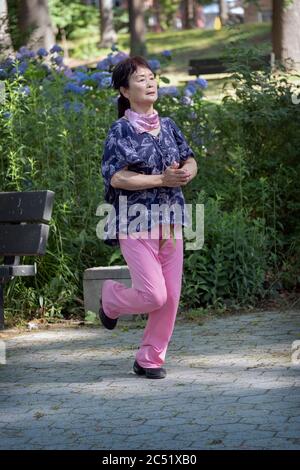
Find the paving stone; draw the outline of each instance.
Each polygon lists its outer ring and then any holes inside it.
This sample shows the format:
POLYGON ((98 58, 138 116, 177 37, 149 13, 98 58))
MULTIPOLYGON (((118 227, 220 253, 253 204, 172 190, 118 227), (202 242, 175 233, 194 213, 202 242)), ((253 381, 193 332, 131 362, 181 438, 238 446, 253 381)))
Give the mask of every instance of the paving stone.
POLYGON ((51 329, 19 335, 6 341, 8 362, 0 370, 0 449, 109 449, 179 450, 187 449, 300 449, 300 370, 291 364, 291 343, 299 336, 300 318, 298 311, 275 312, 271 311, 239 315, 223 318, 210 318, 201 325, 186 323, 176 324, 165 366, 169 372, 165 380, 155 381, 136 376, 131 369, 142 334, 140 329, 105 331, 100 328, 71 328, 51 329))

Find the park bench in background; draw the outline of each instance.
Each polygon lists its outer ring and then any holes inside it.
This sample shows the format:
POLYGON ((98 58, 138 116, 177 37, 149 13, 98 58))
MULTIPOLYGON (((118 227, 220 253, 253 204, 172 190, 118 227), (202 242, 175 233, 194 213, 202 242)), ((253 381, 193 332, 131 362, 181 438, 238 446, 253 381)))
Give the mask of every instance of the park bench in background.
POLYGON ((49 224, 51 217, 54 198, 54 192, 46 190, 37 191, 15 192, 0 192, 0 259, 4 256, 3 265, 0 264, 0 329, 4 329, 4 284, 11 280, 15 276, 32 276, 37 274, 36 263, 29 265, 20 265, 20 256, 41 256, 45 254, 49 231, 49 224))
MULTIPOLYGON (((214 58, 209 58, 205 59, 191 59, 189 62, 189 75, 197 75, 195 76, 204 75, 217 74, 222 73, 226 73, 230 72, 227 65, 220 59, 214 58)), ((249 62, 249 67, 253 70, 260 70, 264 66, 272 66, 272 59, 270 54, 259 57, 259 60, 255 61, 249 62)))

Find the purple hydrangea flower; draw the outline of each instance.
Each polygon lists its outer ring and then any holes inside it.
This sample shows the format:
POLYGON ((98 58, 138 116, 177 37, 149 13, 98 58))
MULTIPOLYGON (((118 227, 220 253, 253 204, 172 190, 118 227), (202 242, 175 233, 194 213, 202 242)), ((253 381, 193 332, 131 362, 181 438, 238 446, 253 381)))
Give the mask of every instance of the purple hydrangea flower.
POLYGON ((100 70, 105 70, 109 71, 110 67, 111 64, 109 59, 107 58, 104 59, 97 63, 97 64, 96 68, 100 70))
POLYGON ((25 62, 21 62, 11 69, 10 74, 10 76, 19 75, 19 74, 22 75, 24 74, 28 67, 28 64, 25 62))
POLYGON ((40 57, 46 57, 48 54, 47 50, 44 48, 39 48, 37 51, 37 55, 40 57))
POLYGON ((128 57, 129 57, 128 54, 127 54, 123 52, 118 52, 116 55, 112 56, 111 55, 110 61, 111 65, 115 65, 117 64, 128 57))
POLYGON ((30 94, 30 89, 28 85, 26 85, 21 87, 20 87, 18 91, 20 95, 21 94, 27 96, 30 94))
POLYGON ((184 105, 189 106, 193 104, 193 101, 191 97, 189 96, 184 95, 181 99, 181 103, 184 105))
POLYGON ((208 83, 207 82, 204 78, 198 77, 195 81, 197 85, 201 86, 199 87, 204 89, 208 87, 208 83))
POLYGON ((179 94, 179 90, 174 86, 168 86, 164 87, 159 87, 158 90, 158 96, 166 96, 164 95, 178 96, 179 94))
POLYGON ((106 87, 110 85, 111 85, 111 73, 106 71, 101 71, 103 72, 97 72, 93 73, 88 77, 93 80, 97 83, 98 87, 106 87))
POLYGON ((169 50, 164 50, 163 52, 162 50, 162 55, 166 57, 171 57, 171 51, 169 50))
POLYGON ((63 52, 63 50, 59 45, 55 44, 50 50, 51 55, 52 54, 56 52, 56 53, 63 52))
POLYGON ((9 119, 12 115, 13 114, 9 112, 5 112, 4 111, 3 116, 5 119, 9 119))
POLYGON ((96 73, 92 73, 90 76, 90 79, 101 82, 101 81, 103 77, 103 73, 101 72, 94 72, 96 73))
POLYGON ((155 59, 151 59, 147 60, 147 61, 153 71, 159 70, 161 68, 161 64, 160 64, 159 60, 155 59))
POLYGON ((5 68, 7 68, 13 65, 14 63, 14 59, 10 57, 6 58, 4 62, 1 65, 5 68))
POLYGON ((35 57, 35 53, 34 51, 30 51, 27 47, 23 46, 22 46, 16 54, 16 58, 17 60, 21 60, 25 58, 31 58, 35 57))
POLYGON ((53 59, 52 59, 55 64, 59 66, 63 64, 63 57, 61 56, 57 56, 53 59))
POLYGON ((63 106, 65 110, 69 110, 71 108, 72 104, 70 101, 67 101, 63 103, 63 106))
POLYGON ((75 83, 72 83, 70 82, 66 84, 64 88, 64 92, 73 92, 77 94, 84 94, 87 89, 83 88, 75 83))
POLYGON ((111 82, 111 77, 110 77, 106 76, 108 77, 104 77, 100 80, 102 81, 97 85, 102 88, 106 88, 110 86, 111 86, 112 80, 111 82))
POLYGON ((19 72, 22 74, 24 74, 28 67, 28 63, 26 62, 21 62, 18 67, 19 68, 19 72))
POLYGON ((63 72, 64 75, 68 78, 72 79, 74 78, 74 74, 72 70, 70 68, 66 67, 63 72))
POLYGON ((83 82, 89 79, 89 77, 86 73, 76 70, 73 75, 72 79, 73 79, 79 83, 80 84, 85 83, 83 82))
POLYGON ((197 91, 195 86, 191 85, 193 84, 188 84, 184 89, 183 93, 185 96, 189 96, 189 97, 193 96, 196 92, 197 91))

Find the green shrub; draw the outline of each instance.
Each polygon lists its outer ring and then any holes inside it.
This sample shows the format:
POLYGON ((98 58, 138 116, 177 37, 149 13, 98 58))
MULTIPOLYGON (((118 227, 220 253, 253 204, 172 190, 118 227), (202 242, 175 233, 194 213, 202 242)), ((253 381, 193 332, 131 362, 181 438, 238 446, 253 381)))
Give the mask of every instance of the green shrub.
MULTIPOLYGON (((216 199, 205 198, 204 206, 204 244, 202 250, 186 251, 184 261, 184 278, 182 296, 182 303, 190 308, 201 306, 205 307, 211 305, 215 307, 252 304, 265 293, 264 283, 268 265, 269 234, 263 219, 251 219, 245 210, 237 209, 230 211, 222 211, 220 202, 216 199)), ((203 191, 198 198, 199 204, 203 197, 203 191)))
MULTIPOLYGON (((285 265, 285 271, 290 257, 293 267, 294 289, 299 282, 300 265, 298 243, 300 232, 300 192, 298 183, 300 178, 299 141, 300 115, 300 105, 294 104, 293 95, 297 92, 297 88, 286 72, 262 70, 254 72, 244 65, 236 64, 234 72, 228 79, 235 89, 236 95, 227 94, 221 104, 206 106, 206 113, 202 117, 206 123, 203 137, 205 150, 202 154, 199 173, 195 184, 206 191, 210 197, 220 197, 222 210, 231 211, 235 208, 246 209, 250 219, 263 218, 268 228, 272 229, 270 255, 274 263, 273 267, 279 276, 279 272, 285 265)), ((286 285, 291 286, 291 278, 286 285)))

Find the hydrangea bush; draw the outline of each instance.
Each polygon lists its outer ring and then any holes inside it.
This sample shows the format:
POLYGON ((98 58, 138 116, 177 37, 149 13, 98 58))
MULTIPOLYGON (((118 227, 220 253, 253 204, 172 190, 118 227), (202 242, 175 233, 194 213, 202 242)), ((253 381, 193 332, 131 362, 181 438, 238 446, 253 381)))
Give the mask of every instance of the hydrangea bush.
MULTIPOLYGON (((5 59, 0 65, 1 98, 0 119, 1 164, 0 185, 2 191, 19 190, 51 189, 56 193, 47 253, 45 257, 37 258, 39 276, 35 278, 16 278, 7 286, 9 300, 8 313, 23 312, 25 319, 36 315, 49 317, 66 316, 82 312, 82 275, 87 267, 113 263, 116 255, 96 237, 96 226, 99 221, 95 214, 96 208, 103 200, 103 183, 100 169, 103 143, 110 125, 117 118, 116 93, 111 86, 111 75, 113 67, 127 56, 114 45, 108 56, 98 62, 95 68, 91 70, 84 66, 71 68, 64 64, 62 47, 55 45, 48 51, 41 47, 36 52, 21 46, 16 54, 5 59)), ((162 69, 172 59, 170 51, 163 51, 160 57, 150 58, 149 62, 159 81, 159 99, 155 106, 162 115, 171 115, 186 128, 187 138, 192 139, 193 132, 195 139, 193 147, 197 150, 199 139, 195 115, 201 103, 206 82, 202 79, 189 82, 182 90, 168 85, 170 80, 162 75, 162 69)))

